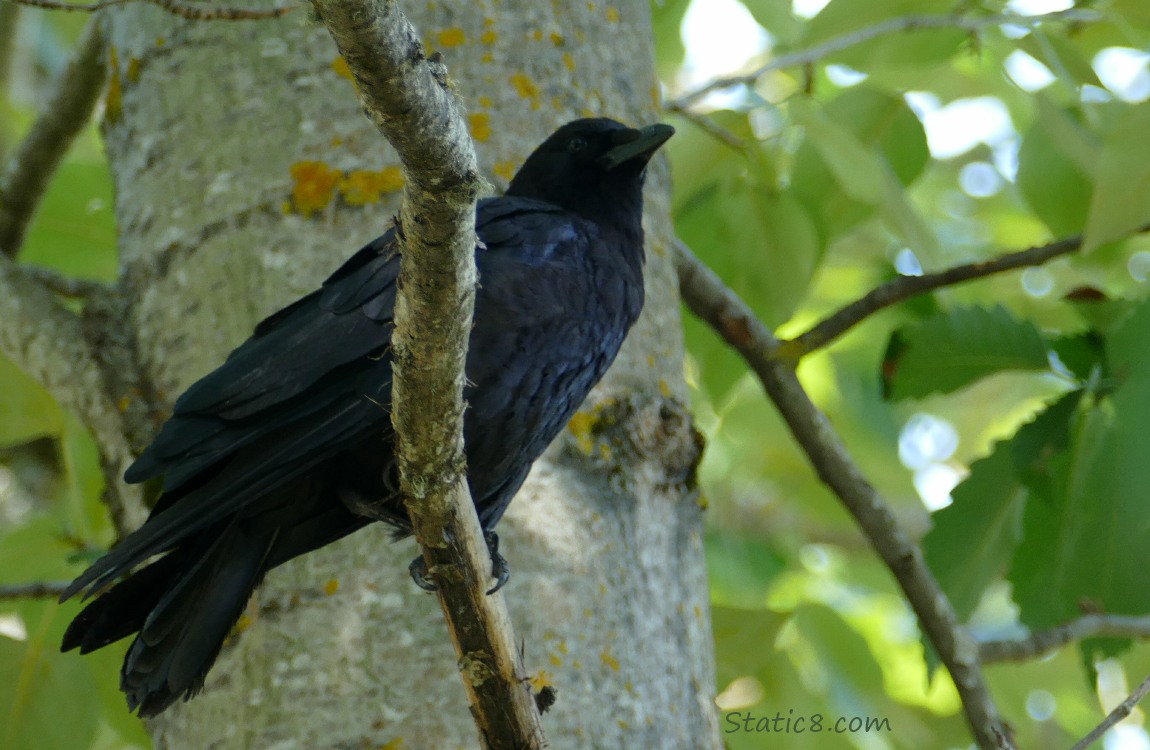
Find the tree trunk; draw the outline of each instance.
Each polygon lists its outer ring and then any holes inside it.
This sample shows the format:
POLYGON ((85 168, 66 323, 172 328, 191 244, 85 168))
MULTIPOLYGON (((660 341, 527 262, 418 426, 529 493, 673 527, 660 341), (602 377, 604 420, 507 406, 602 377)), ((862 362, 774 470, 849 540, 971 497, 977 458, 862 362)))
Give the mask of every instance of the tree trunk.
MULTIPOLYGON (((352 252, 385 229, 396 204, 396 155, 363 117, 327 32, 298 12, 276 21, 188 22, 141 4, 110 12, 110 86, 104 135, 116 182, 124 307, 118 314, 136 374, 111 385, 143 413, 164 404, 221 360, 261 317, 311 289, 352 252), (386 188, 378 198, 354 184, 386 188)), ((670 260, 667 169, 660 158, 647 178, 648 307, 615 366, 561 438, 539 462, 499 528, 513 577, 505 590, 531 674, 558 689, 558 701, 543 721, 553 747, 717 747, 712 648, 699 505, 692 480, 700 448, 685 407, 678 298, 670 260)), ((414 587, 405 571, 416 545, 389 543, 385 529, 371 528, 271 572, 195 701, 175 706, 150 725, 158 748, 248 748, 475 747, 478 743, 436 599, 414 587)), ((457 92, 467 105, 481 163, 499 191, 531 148, 560 123, 582 116, 607 115, 638 125, 658 119, 647 1, 463 3, 411 3, 407 9, 431 50, 442 50, 457 92)))

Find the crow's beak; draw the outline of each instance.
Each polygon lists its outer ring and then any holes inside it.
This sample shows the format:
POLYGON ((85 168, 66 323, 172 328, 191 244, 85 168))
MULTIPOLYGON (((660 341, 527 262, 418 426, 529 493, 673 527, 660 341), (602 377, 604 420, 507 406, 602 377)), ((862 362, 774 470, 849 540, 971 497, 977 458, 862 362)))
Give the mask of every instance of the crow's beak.
POLYGON ((640 129, 627 129, 615 131, 612 135, 615 145, 598 158, 598 162, 606 170, 611 170, 627 162, 637 162, 644 165, 651 157, 675 132, 674 128, 665 124, 656 124, 640 129))

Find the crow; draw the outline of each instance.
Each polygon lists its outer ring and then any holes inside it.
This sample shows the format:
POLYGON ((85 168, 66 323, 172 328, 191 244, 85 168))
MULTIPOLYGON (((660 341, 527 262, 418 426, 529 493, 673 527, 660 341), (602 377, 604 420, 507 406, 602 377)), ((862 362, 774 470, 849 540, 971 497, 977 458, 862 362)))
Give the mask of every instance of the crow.
MULTIPOLYGON (((162 491, 146 522, 74 580, 61 598, 97 595, 68 626, 61 649, 86 653, 135 634, 120 673, 129 708, 148 717, 196 694, 256 586, 273 567, 340 539, 377 519, 391 525, 398 539, 412 532, 399 492, 390 414, 392 374, 391 341, 400 249, 394 228, 356 252, 317 290, 264 319, 223 364, 186 389, 155 440, 126 471, 124 480, 134 484, 162 476, 162 491)), ((559 128, 528 157, 502 197, 481 200, 477 207, 475 256, 479 279, 466 365, 464 435, 469 487, 495 563, 496 589, 508 578, 494 529, 536 460, 571 417, 613 361, 644 303, 642 189, 647 161, 675 131, 662 123, 635 130, 609 118, 575 120, 559 128)), ((416 582, 427 586, 417 559, 411 570, 416 582)))

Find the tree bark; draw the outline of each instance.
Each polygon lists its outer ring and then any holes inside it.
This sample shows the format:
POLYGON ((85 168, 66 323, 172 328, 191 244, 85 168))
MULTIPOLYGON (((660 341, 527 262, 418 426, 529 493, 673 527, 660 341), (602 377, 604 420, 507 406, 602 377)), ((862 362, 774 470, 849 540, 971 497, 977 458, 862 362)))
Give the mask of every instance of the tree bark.
MULTIPOLYGON (((111 379, 112 400, 144 401, 148 415, 222 360, 261 317, 311 289, 358 247, 386 229, 399 195, 394 190, 375 200, 353 189, 358 169, 391 175, 397 157, 360 112, 351 81, 341 75, 335 47, 324 29, 295 15, 261 22, 188 22, 142 5, 109 12, 109 88, 104 130, 116 184, 124 303, 106 315, 127 334, 131 377, 111 379)), ((554 747, 718 747, 712 649, 699 506, 692 479, 700 447, 685 407, 678 297, 671 259, 667 166, 658 159, 647 178, 648 307, 608 377, 535 469, 501 525, 502 548, 514 571, 505 591, 530 673, 558 689, 558 701, 543 720, 554 747)), ((360 748, 404 740, 404 747, 475 747, 477 739, 436 600, 410 583, 405 566, 418 551, 412 542, 392 545, 383 528, 371 528, 271 572, 196 700, 174 707, 150 725, 158 748, 360 748)), ((599 114, 641 125, 658 120, 648 7, 644 0, 614 4, 503 2, 499 3, 414 3, 405 8, 431 50, 440 50, 467 108, 481 167, 499 190, 532 147, 563 121, 599 114)))

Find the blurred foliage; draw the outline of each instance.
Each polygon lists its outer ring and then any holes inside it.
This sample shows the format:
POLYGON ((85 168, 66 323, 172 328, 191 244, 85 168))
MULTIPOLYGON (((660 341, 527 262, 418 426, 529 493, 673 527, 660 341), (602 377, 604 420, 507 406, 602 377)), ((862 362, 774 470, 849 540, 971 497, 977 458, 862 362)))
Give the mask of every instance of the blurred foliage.
MULTIPOLYGON (((1150 50, 1150 16, 1143 2, 1101 2, 1098 23, 892 32, 834 53, 807 67, 776 70, 695 103, 692 109, 746 144, 735 148, 681 115, 671 147, 676 231, 781 336, 797 335, 831 312, 899 274, 938 270, 1085 232, 1086 251, 1038 268, 981 280, 902 303, 873 317, 800 365, 801 379, 908 529, 923 540, 927 559, 964 620, 982 637, 1015 637, 1089 612, 1150 613, 1150 591, 1143 583, 1150 543, 1146 424, 1150 423, 1150 378, 1144 370, 1150 321, 1145 280, 1150 273, 1150 239, 1130 233, 1150 221, 1150 79, 1144 55, 1123 89, 1103 64, 1105 49, 1150 50), (1017 74, 1019 59, 1044 74, 1044 80, 1017 74), (971 107, 965 120, 945 120, 963 107, 971 107), (999 111, 1001 127, 985 125, 999 111)), ((915 621, 892 579, 807 464, 750 372, 687 312, 688 381, 708 444, 701 480, 709 501, 707 544, 725 741, 733 748, 952 748, 970 743, 949 677, 927 660, 915 621), (746 716, 886 717, 893 731, 833 734, 747 728, 746 716)), ((1067 747, 1102 719, 1095 665, 1112 656, 1132 687, 1145 676, 1150 648, 1109 641, 1063 647, 1051 660, 990 668, 990 682, 1023 747, 1067 747)), ((959 13, 969 20, 1011 10, 1002 1, 832 0, 811 18, 797 16, 789 0, 743 0, 769 40, 738 74, 781 56, 902 16, 959 13)), ((670 101, 707 80, 662 68, 670 101)), ((683 8, 654 3, 660 34, 683 8)), ((682 56, 677 40, 659 38, 660 46, 682 56)))
MULTIPOLYGON (((1092 611, 1146 614, 1150 599, 1142 574, 1150 565, 1150 508, 1142 497, 1150 476, 1144 425, 1150 423, 1150 313, 1145 281, 1150 274, 1150 238, 1128 234, 1150 220, 1150 83, 1122 88, 1101 69, 1104 50, 1150 50, 1150 7, 1142 0, 1090 2, 1100 22, 898 32, 847 47, 804 68, 778 69, 693 107, 746 146, 735 148, 682 116, 669 116, 680 132, 670 143, 676 230, 780 335, 790 336, 898 274, 934 270, 1084 232, 1089 251, 1033 268, 938 291, 881 312, 799 366, 804 385, 841 433, 859 464, 917 538, 960 615, 980 637, 1012 637, 1092 611), (955 149, 944 144, 942 115, 971 102, 998 106, 1006 126, 955 149), (1045 67, 1046 82, 1011 77, 1019 59, 1045 67)), ((954 748, 970 743, 955 692, 946 673, 931 669, 915 620, 885 568, 814 473, 750 373, 713 333, 687 314, 687 373, 699 424, 710 440, 700 479, 709 501, 707 537, 723 736, 730 748, 954 748), (848 729, 854 717, 888 721, 871 731, 848 729)), ((0 362, 0 584, 68 578, 112 536, 99 499, 102 483, 95 444, 46 394, 5 360, 0 362)), ((48 747, 107 750, 149 746, 116 689, 118 648, 80 659, 56 654, 62 629, 79 605, 0 601, 0 750, 48 747)), ((1101 720, 1099 674, 1116 670, 1133 686, 1150 670, 1150 648, 1134 643, 1094 642, 1061 648, 1052 658, 988 668, 991 686, 1024 747, 1066 747, 1101 720)), ((93 126, 57 172, 19 259, 79 277, 108 280, 116 275, 111 179, 93 126)), ((748 67, 903 15, 959 13, 972 19, 1009 10, 997 0, 833 0, 811 17, 798 16, 789 0, 744 0, 743 7, 767 35, 767 48, 749 51, 748 67)), ((83 20, 71 15, 24 12, 10 79, 0 97, 0 146, 16 143, 83 20)), ((689 0, 654 0, 658 68, 669 100, 692 88, 680 29, 689 0)), ((958 126, 979 134, 985 107, 958 126)))

